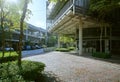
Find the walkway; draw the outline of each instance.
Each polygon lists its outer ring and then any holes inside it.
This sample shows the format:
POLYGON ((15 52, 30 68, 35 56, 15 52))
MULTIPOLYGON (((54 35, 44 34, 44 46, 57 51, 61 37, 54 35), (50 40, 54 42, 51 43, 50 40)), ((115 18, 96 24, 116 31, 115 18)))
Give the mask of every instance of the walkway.
POLYGON ((54 73, 58 77, 63 81, 61 82, 120 82, 120 64, 112 63, 104 61, 88 58, 87 57, 71 55, 67 53, 62 52, 58 52, 54 51, 54 52, 47 53, 43 55, 39 55, 23 58, 24 60, 28 60, 42 62, 46 64, 46 66, 45 71, 49 71, 54 73))

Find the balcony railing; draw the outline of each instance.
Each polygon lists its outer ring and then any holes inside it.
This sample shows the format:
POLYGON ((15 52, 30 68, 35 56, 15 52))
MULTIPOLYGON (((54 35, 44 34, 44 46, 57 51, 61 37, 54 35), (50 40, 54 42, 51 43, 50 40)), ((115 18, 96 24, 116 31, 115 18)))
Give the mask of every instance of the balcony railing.
POLYGON ((88 11, 89 5, 89 1, 91 0, 75 0, 75 12, 74 10, 75 14, 86 14, 87 9, 88 11))
POLYGON ((73 5, 73 1, 71 0, 69 0, 60 11, 54 19, 53 22, 54 22, 60 17, 69 9, 70 10, 71 9, 73 5))
MULTIPOLYGON (((54 18, 52 20, 48 15, 48 20, 50 21, 51 19, 51 24, 48 25, 51 25, 47 27, 51 28, 58 20, 59 22, 59 19, 65 15, 69 10, 71 10, 75 13, 73 14, 85 14, 89 7, 89 1, 91 0, 69 0, 62 8, 54 18), (50 18, 50 19, 49 20, 49 18, 50 18)), ((53 13, 55 12, 50 12, 53 13)), ((56 6, 55 5, 55 7, 56 7, 56 6)), ((54 9, 54 8, 53 7, 53 9, 54 9)))
MULTIPOLYGON (((58 21, 60 17, 67 11, 71 9, 72 9, 73 5, 73 0, 69 0, 63 7, 59 12, 54 18, 55 19, 51 19, 53 17, 49 17, 50 16, 52 15, 49 15, 48 18, 49 21, 51 21, 51 25, 50 23, 48 27, 50 27, 48 28, 52 27, 52 26, 56 21, 57 23, 57 19, 58 21), (50 18, 50 19, 49 19, 49 18, 50 18)), ((53 13, 52 11, 51 13, 53 13)), ((56 7, 56 6, 55 5, 55 7, 56 7)), ((53 7, 53 9, 54 9, 54 8, 53 7)))

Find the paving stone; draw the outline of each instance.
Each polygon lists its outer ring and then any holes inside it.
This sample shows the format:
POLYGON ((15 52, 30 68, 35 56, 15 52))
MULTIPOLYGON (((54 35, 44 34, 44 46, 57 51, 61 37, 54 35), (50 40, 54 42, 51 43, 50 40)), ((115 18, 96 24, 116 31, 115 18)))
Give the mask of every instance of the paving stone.
POLYGON ((72 55, 68 53, 61 52, 57 52, 55 51, 53 52, 47 53, 43 55, 38 55, 30 57, 23 58, 23 60, 28 60, 42 62, 46 64, 45 72, 46 71, 50 71, 52 72, 59 77, 62 81, 63 82, 120 82, 120 64, 116 63, 113 63, 99 60, 87 57, 72 55))

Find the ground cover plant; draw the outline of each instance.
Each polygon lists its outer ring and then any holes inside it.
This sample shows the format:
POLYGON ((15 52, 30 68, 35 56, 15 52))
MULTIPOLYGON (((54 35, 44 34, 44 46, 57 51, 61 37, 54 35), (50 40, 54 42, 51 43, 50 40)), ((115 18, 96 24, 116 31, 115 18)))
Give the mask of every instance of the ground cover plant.
POLYGON ((17 62, 11 62, 0 64, 0 82, 21 82, 22 81, 23 82, 30 81, 34 81, 39 78, 37 77, 40 76, 44 70, 45 66, 45 64, 41 62, 37 62, 27 61, 22 61, 22 64, 20 69, 19 66, 18 67, 17 62))
POLYGON ((4 63, 10 61, 14 61, 18 59, 18 54, 14 51, 11 52, 7 51, 3 54, 5 55, 2 57, 2 52, 0 52, 0 63, 4 63))
POLYGON ((64 52, 68 52, 71 51, 67 48, 57 48, 56 51, 64 52))
POLYGON ((103 58, 110 58, 112 56, 108 53, 99 52, 95 52, 91 55, 94 57, 103 58))

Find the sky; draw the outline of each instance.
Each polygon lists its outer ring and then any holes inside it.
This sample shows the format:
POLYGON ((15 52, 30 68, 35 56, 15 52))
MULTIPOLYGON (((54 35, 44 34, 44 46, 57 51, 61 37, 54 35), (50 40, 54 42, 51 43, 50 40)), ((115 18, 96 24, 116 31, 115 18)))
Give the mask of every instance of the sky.
POLYGON ((35 26, 40 27, 46 29, 46 0, 32 0, 32 4, 31 2, 28 6, 28 10, 29 8, 32 12, 32 15, 30 15, 30 18, 27 22, 35 26))

